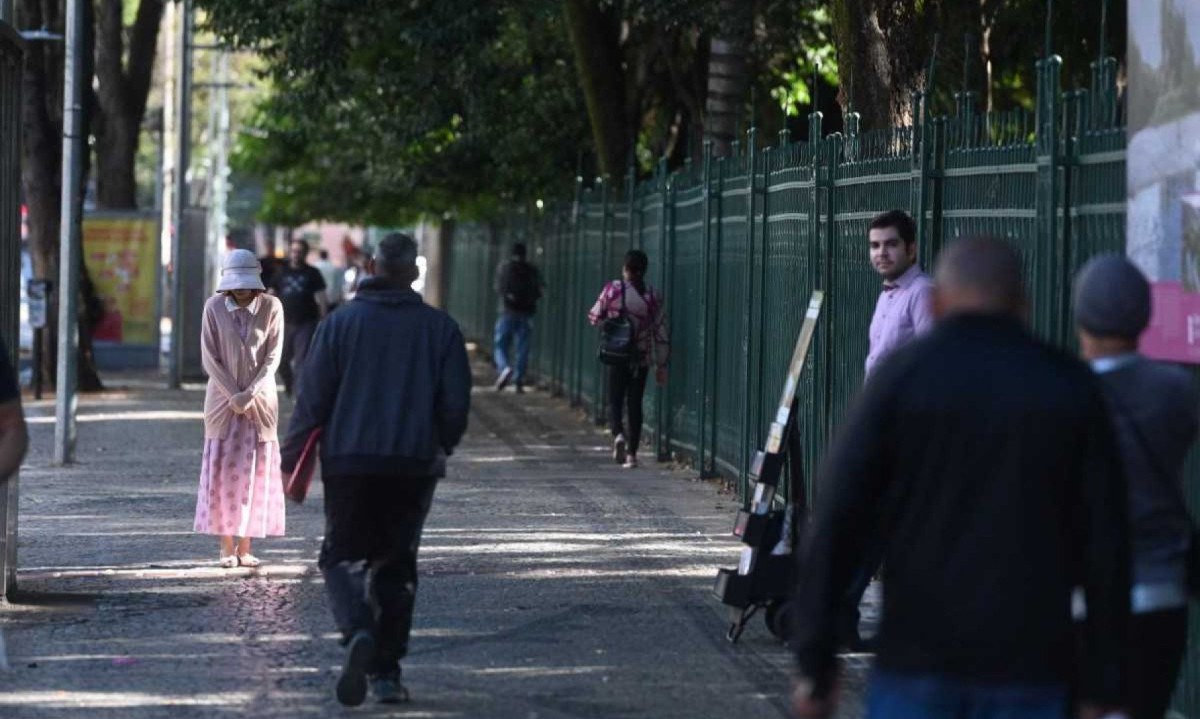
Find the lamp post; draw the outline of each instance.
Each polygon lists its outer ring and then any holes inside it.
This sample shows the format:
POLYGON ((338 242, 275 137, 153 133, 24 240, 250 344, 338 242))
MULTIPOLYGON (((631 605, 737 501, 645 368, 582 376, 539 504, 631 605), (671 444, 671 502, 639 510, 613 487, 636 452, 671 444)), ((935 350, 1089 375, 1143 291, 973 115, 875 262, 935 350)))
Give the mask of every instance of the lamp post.
POLYGON ((76 438, 78 323, 77 313, 77 296, 81 257, 79 238, 81 206, 79 200, 84 146, 82 108, 84 86, 82 49, 84 15, 80 6, 81 0, 67 0, 65 60, 64 67, 62 184, 61 193, 59 325, 54 461, 58 464, 68 464, 74 461, 76 438))

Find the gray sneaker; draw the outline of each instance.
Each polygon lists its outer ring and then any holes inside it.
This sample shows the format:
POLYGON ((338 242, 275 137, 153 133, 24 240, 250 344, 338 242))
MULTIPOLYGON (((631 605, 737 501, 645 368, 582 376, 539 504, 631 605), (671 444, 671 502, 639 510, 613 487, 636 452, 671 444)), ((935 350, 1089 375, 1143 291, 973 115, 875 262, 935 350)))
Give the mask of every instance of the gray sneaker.
POLYGON ((379 704, 396 704, 408 702, 410 697, 407 689, 402 685, 399 674, 378 676, 371 679, 371 691, 379 704))
POLYGON ((365 699, 368 687, 367 668, 375 653, 375 640, 369 632, 359 631, 353 636, 348 645, 342 671, 336 685, 336 697, 343 706, 357 706, 362 704, 365 699))

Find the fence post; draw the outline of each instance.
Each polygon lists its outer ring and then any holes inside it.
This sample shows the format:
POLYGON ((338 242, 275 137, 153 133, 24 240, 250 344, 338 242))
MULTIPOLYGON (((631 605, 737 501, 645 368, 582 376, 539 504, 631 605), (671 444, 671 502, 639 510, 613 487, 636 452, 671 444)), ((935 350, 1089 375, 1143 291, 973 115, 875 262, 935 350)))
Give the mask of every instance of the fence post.
MULTIPOLYGON (((669 328, 674 328, 677 315, 674 308, 679 307, 679 302, 673 300, 675 288, 675 266, 676 248, 675 213, 676 187, 674 181, 675 175, 666 175, 665 158, 662 162, 663 180, 663 212, 664 252, 663 265, 665 290, 667 299, 669 328)), ((671 452, 672 428, 672 396, 679 381, 670 376, 661 402, 659 423, 660 431, 660 450, 669 460, 671 452)))
POLYGON ((928 164, 926 171, 930 188, 929 219, 925 253, 926 257, 925 267, 932 268, 933 263, 943 244, 943 227, 944 177, 946 148, 947 118, 938 116, 933 123, 932 145, 927 156, 928 164))
MULTIPOLYGON (((601 194, 601 244, 597 264, 598 284, 602 285, 608 275, 607 261, 610 253, 609 244, 611 239, 609 235, 609 182, 607 177, 596 177, 596 183, 600 186, 601 194)), ((593 388, 593 416, 595 424, 600 425, 605 422, 607 411, 607 402, 603 401, 606 396, 607 378, 607 372, 598 370, 594 375, 593 388)))
POLYGON ((1037 290, 1034 299, 1036 326, 1042 337, 1050 341, 1058 341, 1062 335, 1061 315, 1064 308, 1058 288, 1061 270, 1065 263, 1061 256, 1064 249, 1059 232, 1061 152, 1060 147, 1061 103, 1060 96, 1061 58, 1056 55, 1038 62, 1037 113, 1037 149, 1038 183, 1036 209, 1035 274, 1037 290))
POLYGON ((698 470, 701 477, 709 476, 709 467, 706 461, 709 434, 707 430, 712 399, 708 382, 712 345, 709 329, 711 325, 709 314, 713 311, 714 304, 710 296, 711 284, 711 247, 712 197, 711 187, 712 171, 712 139, 705 139, 703 144, 704 152, 702 171, 702 204, 703 210, 701 303, 700 314, 703 324, 700 336, 700 350, 702 358, 702 372, 700 380, 701 395, 700 409, 697 427, 697 460, 698 470))
POLYGON ((928 248, 930 244, 927 234, 927 214, 929 206, 930 150, 929 124, 926 111, 926 94, 920 91, 912 93, 913 121, 912 132, 912 147, 911 151, 912 163, 911 209, 916 223, 916 233, 919 248, 928 248))
POLYGON ((580 359, 582 352, 581 346, 583 327, 578 321, 579 309, 580 285, 583 279, 580 270, 582 251, 581 237, 584 213, 583 205, 584 201, 583 180, 582 175, 577 175, 573 219, 573 235, 569 254, 572 294, 572 299, 569 304, 572 316, 576 317, 576 321, 569 324, 573 329, 571 333, 572 338, 570 355, 571 363, 569 390, 570 405, 574 407, 579 405, 582 400, 582 368, 580 359))
POLYGON ((637 217, 635 221, 635 211, 637 204, 636 180, 637 181, 636 165, 631 161, 628 171, 626 182, 626 187, 628 210, 628 241, 626 249, 642 249, 640 233, 641 223, 641 214, 639 209, 637 212, 637 217))
MULTIPOLYGON (((761 333, 767 325, 768 291, 768 272, 770 252, 770 198, 771 174, 775 165, 774 158, 780 154, 787 143, 788 132, 786 128, 779 133, 779 145, 775 148, 764 148, 763 155, 762 226, 760 244, 761 263, 759 268, 758 327, 761 333)), ((763 401, 765 390, 765 353, 761 346, 757 359, 755 396, 757 401, 756 405, 759 411, 757 419, 761 420, 763 401)), ((761 424, 754 426, 755 436, 754 447, 761 447, 765 441, 761 424)))
POLYGON ((747 209, 746 264, 744 276, 745 296, 743 307, 743 324, 742 349, 745 378, 744 389, 744 408, 739 445, 740 455, 738 459, 739 485, 739 498, 745 505, 749 476, 748 471, 751 457, 750 428, 755 407, 753 390, 754 380, 751 364, 753 353, 753 336, 754 268, 755 211, 757 159, 756 145, 757 131, 752 125, 747 134, 746 153, 747 184, 748 188, 747 209))
MULTIPOLYGON (((674 300, 668 292, 668 265, 670 258, 667 245, 669 213, 668 182, 666 158, 662 157, 656 165, 655 180, 659 193, 659 232, 658 247, 659 251, 658 266, 659 275, 658 284, 665 294, 668 309, 674 300)), ((667 431, 664 425, 666 400, 670 389, 672 378, 669 371, 667 385, 656 388, 655 399, 655 428, 656 456, 659 461, 666 461, 669 457, 669 448, 664 440, 667 431)), ((668 333, 673 328, 668 319, 668 333)))

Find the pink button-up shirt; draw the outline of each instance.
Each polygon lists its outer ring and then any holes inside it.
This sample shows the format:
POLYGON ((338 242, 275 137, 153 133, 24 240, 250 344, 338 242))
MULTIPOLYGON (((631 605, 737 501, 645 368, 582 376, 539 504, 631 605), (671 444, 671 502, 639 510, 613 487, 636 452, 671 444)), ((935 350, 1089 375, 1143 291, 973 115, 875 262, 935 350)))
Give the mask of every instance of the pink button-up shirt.
POLYGON ((869 331, 869 350, 865 365, 865 371, 867 378, 880 361, 890 353, 931 328, 933 324, 932 300, 933 282, 915 263, 894 282, 884 282, 884 288, 879 297, 869 331))

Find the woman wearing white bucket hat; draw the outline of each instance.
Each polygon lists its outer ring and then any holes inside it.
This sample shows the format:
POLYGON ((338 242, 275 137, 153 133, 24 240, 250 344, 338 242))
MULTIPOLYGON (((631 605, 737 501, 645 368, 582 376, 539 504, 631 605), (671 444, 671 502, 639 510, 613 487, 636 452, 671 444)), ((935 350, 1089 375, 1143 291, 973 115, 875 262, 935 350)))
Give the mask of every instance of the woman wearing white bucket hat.
POLYGON ((228 568, 239 566, 256 567, 261 563, 251 552, 251 538, 284 535, 285 513, 278 439, 278 401, 275 376, 282 355, 283 311, 279 299, 265 294, 259 262, 251 252, 238 249, 226 255, 216 295, 205 303, 202 336, 203 365, 209 377, 205 402, 205 441, 194 530, 220 537, 220 566, 228 568))

